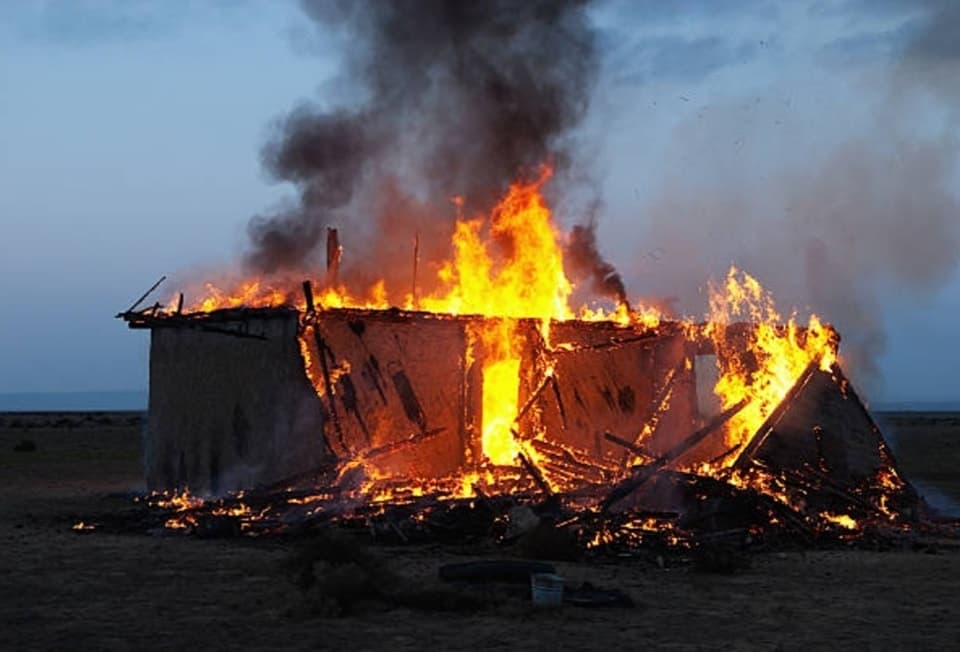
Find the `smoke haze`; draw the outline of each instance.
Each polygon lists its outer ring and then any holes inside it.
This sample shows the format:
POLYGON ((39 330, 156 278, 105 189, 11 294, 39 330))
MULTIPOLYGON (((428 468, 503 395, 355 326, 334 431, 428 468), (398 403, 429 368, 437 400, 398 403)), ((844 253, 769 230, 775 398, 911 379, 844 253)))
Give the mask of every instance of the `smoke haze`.
MULTIPOLYGON (((606 70, 606 90, 612 93, 628 85, 646 105, 629 117, 658 112, 657 102, 677 106, 683 117, 672 122, 665 135, 647 132, 667 156, 657 162, 656 181, 633 180, 638 202, 626 208, 622 203, 601 221, 601 243, 617 242, 604 228, 625 232, 625 224, 635 223, 641 236, 613 251, 632 292, 680 296, 680 309, 690 315, 702 315, 704 279, 720 277, 733 262, 772 289, 782 310, 815 311, 839 327, 845 363, 870 390, 878 388, 877 360, 886 349, 889 306, 921 303, 949 282, 960 264, 960 216, 957 193, 957 141, 960 92, 960 4, 944 0, 913 3, 892 1, 877 3, 848 2, 834 14, 816 15, 817 5, 773 9, 761 3, 743 3, 761 17, 730 34, 689 40, 655 37, 628 50, 606 70), (813 21, 837 27, 837 36, 820 45, 804 34, 813 21), (652 60, 661 63, 660 75, 673 75, 669 83, 644 76, 652 60), (737 68, 741 78, 754 74, 762 83, 738 81, 745 91, 729 92, 737 68), (654 262, 642 253, 656 248, 667 253, 654 262), (862 33, 853 19, 868 26, 862 33), (802 72, 796 60, 806 58, 802 72)), ((717 15, 718 23, 738 28, 745 18, 717 15)), ((706 11, 696 13, 709 25, 706 11)))

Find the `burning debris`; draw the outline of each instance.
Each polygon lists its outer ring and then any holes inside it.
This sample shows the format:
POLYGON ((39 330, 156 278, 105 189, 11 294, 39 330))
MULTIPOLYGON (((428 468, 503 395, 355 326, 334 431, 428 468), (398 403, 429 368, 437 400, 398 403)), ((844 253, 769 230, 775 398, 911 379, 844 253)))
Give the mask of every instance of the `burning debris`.
MULTIPOLYGON (((486 536, 509 540, 519 506, 534 510, 536 527, 561 533, 581 549, 627 551, 642 546, 688 547, 710 541, 782 540, 807 544, 908 532, 918 526, 922 502, 898 471, 882 436, 838 364, 839 336, 814 316, 802 327, 794 317, 784 320, 757 280, 732 268, 723 284, 712 285, 708 321, 674 320, 621 300, 613 311, 570 307, 561 235, 540 192, 550 172, 546 168, 535 181, 515 183, 486 220, 460 219, 454 232, 452 259, 437 265, 437 291, 422 294, 414 311, 415 290, 395 303, 378 285, 360 299, 332 280, 274 285, 253 278, 229 293, 216 289, 185 310, 182 294, 169 303, 121 314, 132 327, 152 330, 150 411, 147 433, 147 486, 158 493, 147 499, 152 526, 208 534, 258 535, 302 532, 329 522, 369 529, 378 541, 460 540, 486 536), (717 413, 703 412, 699 375, 704 368, 716 370, 717 413), (198 499, 188 488, 222 498, 198 499)), ((339 265, 339 236, 332 231, 328 265, 339 265)))

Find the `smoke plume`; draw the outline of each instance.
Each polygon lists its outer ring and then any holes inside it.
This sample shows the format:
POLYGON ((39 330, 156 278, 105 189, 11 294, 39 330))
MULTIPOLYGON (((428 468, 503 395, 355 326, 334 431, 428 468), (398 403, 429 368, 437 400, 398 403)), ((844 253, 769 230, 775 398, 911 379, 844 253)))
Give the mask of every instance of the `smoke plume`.
POLYGON ((586 225, 574 225, 570 232, 564 253, 567 272, 577 279, 585 278, 591 280, 591 289, 594 294, 611 299, 629 308, 629 302, 623 281, 613 264, 604 259, 599 250, 597 241, 595 220, 590 220, 586 225))
MULTIPOLYGON (((262 154, 264 167, 275 180, 293 182, 299 191, 297 206, 252 219, 248 229, 251 245, 245 261, 254 271, 270 273, 309 266, 326 224, 344 226, 345 240, 375 265, 378 276, 396 265, 406 271, 410 254, 405 244, 421 231, 421 254, 424 259, 447 243, 454 213, 450 197, 462 197, 465 213, 488 209, 510 180, 547 161, 561 171, 571 163, 569 134, 586 112, 597 67, 597 51, 584 0, 490 0, 478 3, 452 0, 341 1, 304 1, 303 8, 325 39, 340 38, 343 54, 341 88, 348 90, 352 101, 341 107, 300 106, 283 119, 262 154)), ((364 269, 346 271, 361 282, 364 269)))

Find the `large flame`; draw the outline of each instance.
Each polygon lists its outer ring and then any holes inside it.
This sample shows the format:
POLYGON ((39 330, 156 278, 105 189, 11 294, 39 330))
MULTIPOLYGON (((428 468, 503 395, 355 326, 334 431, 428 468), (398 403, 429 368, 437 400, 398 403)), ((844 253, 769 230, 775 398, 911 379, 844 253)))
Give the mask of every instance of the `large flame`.
POLYGON ((569 319, 574 315, 567 303, 573 288, 564 271, 560 236, 542 194, 543 186, 553 173, 549 167, 544 167, 535 181, 513 183, 487 219, 458 220, 453 238, 454 258, 441 266, 439 277, 446 289, 421 300, 421 306, 428 310, 453 314, 474 314, 512 318, 569 319))
POLYGON ((836 337, 833 330, 823 325, 816 315, 811 315, 805 329, 798 326, 796 316, 792 316, 784 323, 771 294, 753 277, 732 266, 722 284, 710 283, 710 310, 705 331, 714 342, 717 362, 720 373, 714 391, 721 401, 723 409, 731 408, 745 399, 749 401, 728 423, 726 430, 726 443, 732 451, 740 450, 755 435, 772 412, 784 399, 806 369, 813 363, 828 371, 836 360, 836 337), (728 326, 742 320, 746 333, 738 334, 728 326))
POLYGON ((519 392, 520 352, 517 346, 515 322, 508 320, 496 320, 482 324, 479 338, 485 350, 485 362, 483 367, 482 422, 481 442, 484 455, 491 463, 499 465, 512 465, 521 451, 515 437, 514 423, 518 413, 519 392))
POLYGON ((542 194, 542 187, 552 174, 550 168, 544 167, 536 180, 513 184, 492 212, 488 223, 481 219, 459 220, 453 238, 454 258, 442 265, 439 276, 447 290, 421 300, 421 306, 431 311, 455 314, 477 314, 499 317, 477 325, 475 334, 483 351, 482 450, 487 460, 498 465, 513 465, 520 451, 514 429, 519 399, 520 344, 516 318, 534 318, 540 320, 543 337, 548 338, 550 320, 572 318, 568 300, 573 288, 564 271, 560 239, 542 194))

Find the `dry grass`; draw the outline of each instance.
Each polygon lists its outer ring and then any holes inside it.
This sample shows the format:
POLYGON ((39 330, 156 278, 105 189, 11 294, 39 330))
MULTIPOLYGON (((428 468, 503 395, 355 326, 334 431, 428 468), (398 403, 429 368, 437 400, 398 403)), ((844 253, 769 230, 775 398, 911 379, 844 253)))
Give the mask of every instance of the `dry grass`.
MULTIPOLYGON (((559 649, 796 650, 819 649, 948 649, 960 638, 960 610, 954 597, 960 574, 960 554, 878 553, 843 551, 756 556, 749 570, 728 575, 695 573, 687 569, 664 570, 634 561, 600 565, 557 563, 561 573, 570 580, 626 590, 638 604, 635 609, 534 611, 521 597, 468 594, 494 604, 483 609, 445 614, 430 611, 451 594, 431 595, 439 563, 475 558, 478 551, 431 547, 381 548, 360 552, 325 542, 311 552, 309 542, 292 543, 72 533, 68 527, 80 515, 122 508, 129 503, 121 493, 139 487, 139 430, 120 420, 27 429, 0 424, 0 639, 5 649, 327 649, 559 649), (295 560, 305 555, 316 583, 328 585, 335 598, 334 618, 323 618, 324 600, 299 584, 295 560), (423 604, 376 595, 392 582, 392 587, 416 587, 423 604), (343 610, 352 582, 369 591, 343 610), (35 452, 12 450, 24 438, 36 442, 35 452)), ((957 487, 957 426, 924 423, 897 433, 903 467, 946 487, 957 487)))

